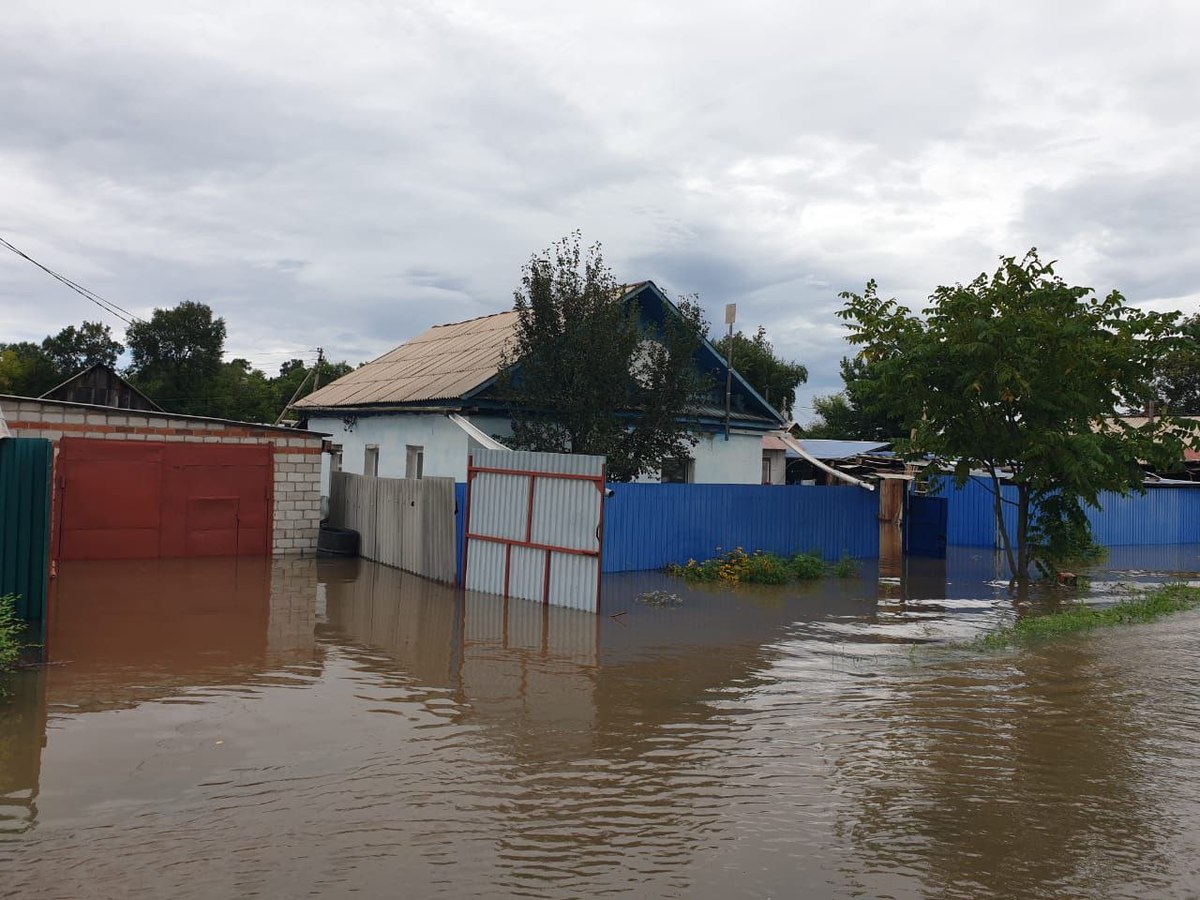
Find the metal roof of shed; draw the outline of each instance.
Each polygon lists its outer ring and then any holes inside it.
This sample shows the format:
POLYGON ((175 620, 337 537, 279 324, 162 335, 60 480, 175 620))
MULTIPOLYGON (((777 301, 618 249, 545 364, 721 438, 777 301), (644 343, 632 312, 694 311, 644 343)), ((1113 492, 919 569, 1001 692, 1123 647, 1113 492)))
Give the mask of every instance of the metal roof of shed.
POLYGON ((856 441, 842 440, 808 439, 803 438, 798 441, 809 454, 819 459, 828 460, 844 459, 878 450, 889 446, 889 442, 856 441))

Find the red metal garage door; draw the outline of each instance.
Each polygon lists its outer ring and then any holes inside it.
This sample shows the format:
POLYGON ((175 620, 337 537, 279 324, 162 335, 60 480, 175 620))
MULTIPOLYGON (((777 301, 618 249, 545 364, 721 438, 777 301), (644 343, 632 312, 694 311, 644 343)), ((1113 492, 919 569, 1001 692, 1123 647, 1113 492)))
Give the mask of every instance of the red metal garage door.
POLYGON ((270 446, 113 441, 63 438, 57 463, 58 558, 63 560, 219 556, 226 555, 267 556, 271 548, 272 459, 270 446))

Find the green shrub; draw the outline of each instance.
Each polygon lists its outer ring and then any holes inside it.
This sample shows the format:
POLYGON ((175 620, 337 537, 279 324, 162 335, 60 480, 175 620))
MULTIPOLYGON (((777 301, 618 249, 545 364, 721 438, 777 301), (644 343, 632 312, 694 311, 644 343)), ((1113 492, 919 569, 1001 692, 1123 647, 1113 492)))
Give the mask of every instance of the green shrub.
POLYGON ((830 566, 830 573, 835 577, 844 579, 857 577, 858 573, 858 566, 854 559, 844 552, 837 562, 830 566))
POLYGON ((856 566, 849 556, 829 567, 817 553, 802 553, 785 558, 776 554, 759 551, 748 554, 740 547, 702 562, 691 558, 684 565, 672 564, 667 567, 668 573, 694 583, 709 583, 720 582, 732 585, 750 583, 779 585, 798 580, 815 580, 831 574, 846 578, 856 574, 856 566))
POLYGON ((18 617, 16 613, 16 597, 12 595, 2 595, 0 599, 0 671, 6 670, 14 666, 18 660, 24 645, 22 638, 24 631, 24 624, 18 617))

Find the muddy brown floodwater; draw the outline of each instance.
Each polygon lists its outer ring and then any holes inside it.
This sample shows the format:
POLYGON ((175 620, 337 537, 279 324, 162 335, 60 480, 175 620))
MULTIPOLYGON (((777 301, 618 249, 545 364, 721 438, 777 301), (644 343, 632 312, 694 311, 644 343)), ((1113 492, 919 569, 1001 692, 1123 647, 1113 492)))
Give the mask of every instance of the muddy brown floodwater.
MULTIPOLYGON (((911 560, 901 580, 879 583, 869 563, 857 579, 779 589, 693 590, 655 573, 606 579, 602 617, 455 592, 368 562, 298 560, 74 564, 61 568, 48 644, 58 665, 10 676, 0 710, 0 894, 23 897, 582 897, 1200 897, 1200 614, 987 655, 955 645, 1012 615, 991 555, 954 549, 945 563, 911 560), (682 606, 653 606, 635 598, 654 589, 680 594, 682 606)), ((1089 588, 1101 600, 1128 583, 1200 571, 1200 547, 1118 550, 1089 588)))

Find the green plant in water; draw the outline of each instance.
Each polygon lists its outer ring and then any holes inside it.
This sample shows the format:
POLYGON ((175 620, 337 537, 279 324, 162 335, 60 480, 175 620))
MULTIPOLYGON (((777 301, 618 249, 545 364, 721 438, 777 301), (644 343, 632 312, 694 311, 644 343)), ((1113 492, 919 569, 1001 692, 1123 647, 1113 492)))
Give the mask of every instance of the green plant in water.
POLYGON ((858 572, 853 560, 844 555, 837 564, 827 565, 818 553, 802 553, 787 557, 761 551, 748 554, 740 547, 713 558, 702 561, 691 559, 684 565, 672 564, 667 567, 668 573, 694 583, 710 583, 719 582, 731 585, 743 583, 768 584, 785 584, 791 581, 818 579, 830 574, 840 577, 851 577, 858 572))
POLYGON ((8 670, 16 664, 25 645, 22 639, 25 628, 24 624, 16 613, 16 597, 12 595, 2 595, 0 599, 0 671, 8 670))
POLYGON ((854 559, 844 552, 837 562, 832 564, 829 568, 830 573, 835 577, 843 579, 857 577, 858 571, 858 566, 854 559))
POLYGON ((1167 615, 1200 607, 1200 589, 1180 583, 1169 583, 1108 607, 1096 608, 1079 603, 1057 612, 1025 617, 1013 624, 977 638, 975 644, 978 648, 991 650, 1020 645, 1102 627, 1150 622, 1167 615))

